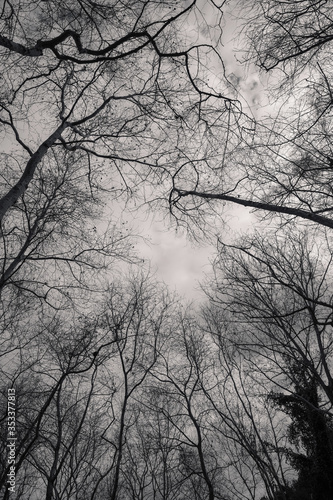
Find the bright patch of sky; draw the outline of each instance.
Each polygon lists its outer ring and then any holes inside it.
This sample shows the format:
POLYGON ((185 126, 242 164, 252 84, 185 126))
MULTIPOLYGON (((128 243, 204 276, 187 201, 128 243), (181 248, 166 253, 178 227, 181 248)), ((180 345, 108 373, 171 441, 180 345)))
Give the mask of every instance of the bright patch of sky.
MULTIPOLYGON (((216 251, 215 241, 197 244, 189 241, 187 235, 172 228, 158 217, 148 213, 143 209, 137 209, 133 224, 139 229, 142 237, 136 247, 144 266, 150 265, 152 270, 156 272, 157 278, 163 281, 187 300, 199 300, 204 297, 200 287, 200 282, 210 270, 210 263, 213 259, 216 251)), ((235 38, 238 27, 232 12, 224 11, 225 24, 222 41, 221 53, 226 70, 226 74, 237 90, 242 96, 242 104, 254 113, 258 113, 263 96, 263 86, 260 82, 259 74, 254 68, 250 70, 239 62, 240 55, 235 52, 235 38)), ((226 243, 250 229, 255 222, 255 217, 250 209, 234 206, 226 206, 226 223, 220 235, 226 243)), ((222 67, 213 63, 208 73, 208 82, 210 87, 216 89, 220 88, 223 75, 222 67)), ((216 12, 210 14, 209 3, 206 3, 205 19, 208 25, 216 23, 216 19, 210 19, 210 15, 216 15, 216 12)), ((207 42, 205 30, 197 35, 201 42, 207 42)), ((129 219, 133 218, 133 213, 128 215, 129 219)), ((126 216, 126 209, 122 213, 126 216)))

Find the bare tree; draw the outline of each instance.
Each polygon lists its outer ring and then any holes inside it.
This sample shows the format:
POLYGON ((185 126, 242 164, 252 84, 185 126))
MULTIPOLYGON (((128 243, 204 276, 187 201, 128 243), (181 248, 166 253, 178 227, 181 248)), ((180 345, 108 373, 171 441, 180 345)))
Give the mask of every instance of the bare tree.
MULTIPOLYGON (((16 457, 17 490, 18 498, 25 498, 35 485, 35 494, 50 500, 54 498, 80 498, 80 492, 84 487, 86 497, 92 500, 107 495, 119 499, 127 481, 123 468, 124 451, 136 418, 134 397, 139 399, 145 385, 145 381, 157 359, 159 343, 168 322, 170 300, 150 279, 137 277, 127 278, 125 285, 113 285, 107 302, 101 304, 94 318, 82 318, 64 325, 62 314, 48 325, 44 323, 42 332, 36 332, 35 340, 21 350, 21 363, 16 355, 6 374, 5 389, 9 384, 16 388, 18 405, 16 411, 17 428, 16 457)), ((0 486, 6 487, 8 467, 5 452, 0 486)), ((6 414, 3 415, 2 430, 6 425, 6 414)))
MULTIPOLYGON (((270 471, 282 469, 281 482, 267 478, 265 484, 268 491, 272 488, 268 498, 275 498, 274 483, 278 485, 279 497, 286 495, 292 483, 285 474, 286 459, 295 465, 290 458, 298 453, 288 442, 288 420, 284 432, 279 439, 279 425, 274 417, 275 409, 265 403, 258 407, 255 397, 262 397, 271 402, 281 399, 280 412, 284 401, 287 406, 290 397, 290 408, 307 411, 321 422, 325 422, 327 435, 329 437, 332 419, 332 327, 331 323, 332 307, 332 293, 330 285, 331 255, 329 239, 316 241, 315 237, 302 233, 296 236, 289 230, 287 239, 272 234, 271 239, 259 237, 244 238, 240 244, 231 246, 222 245, 215 266, 216 273, 214 289, 210 294, 212 307, 206 313, 211 332, 218 340, 223 358, 222 365, 229 367, 226 380, 230 377, 234 392, 251 424, 267 409, 266 423, 269 422, 271 427, 269 440, 264 437, 257 424, 253 427, 256 438, 255 450, 257 454, 258 439, 260 444, 260 460, 265 456, 262 466, 266 467, 275 455, 270 471), (306 379, 313 381, 318 391, 317 401, 306 388, 304 383, 301 388, 299 374, 301 370, 306 379), (249 379, 257 390, 257 394, 253 393, 249 379)), ((225 422, 232 421, 233 431, 243 432, 242 422, 237 415, 217 408, 225 422)), ((249 452, 246 435, 240 433, 242 444, 249 452)), ((210 400, 215 408, 218 398, 214 397, 210 400)), ((329 443, 325 453, 332 454, 329 443)), ((257 455, 256 464, 260 469, 260 462, 257 455)), ((309 423, 309 433, 314 431, 309 423)), ((323 484, 326 480, 323 468, 323 484)), ((313 474, 313 481, 317 481, 317 476, 313 474)), ((314 433, 313 442, 317 439, 314 433)))
POLYGON ((174 178, 174 185, 170 198, 171 211, 178 217, 190 216, 192 221, 202 223, 205 218, 223 214, 225 205, 237 205, 250 208, 257 212, 264 218, 278 216, 284 222, 297 218, 300 222, 324 226, 331 229, 333 225, 331 216, 332 208, 331 169, 332 161, 331 134, 329 127, 331 98, 325 82, 320 82, 307 97, 310 101, 306 110, 300 109, 292 116, 287 113, 265 123, 257 123, 255 136, 251 131, 251 136, 229 141, 225 146, 228 154, 220 150, 219 154, 211 150, 200 156, 200 161, 206 165, 204 171, 193 165, 196 181, 191 183, 177 174, 174 178))
POLYGON ((332 18, 330 5, 324 1, 300 1, 292 4, 277 0, 259 0, 249 7, 240 1, 235 13, 243 23, 242 33, 244 58, 273 75, 263 86, 263 105, 256 113, 256 120, 246 121, 243 117, 237 130, 233 124, 234 114, 231 107, 228 121, 229 131, 221 137, 217 123, 210 127, 209 132, 212 138, 204 142, 196 162, 192 162, 191 171, 185 163, 175 176, 170 201, 171 209, 177 217, 192 216, 192 221, 207 218, 214 214, 223 214, 223 206, 238 205, 253 209, 263 218, 277 216, 285 222, 298 218, 299 222, 322 225, 329 228, 333 227, 332 216, 332 134, 330 125, 332 109, 332 74, 330 62, 332 55, 332 18), (192 180, 183 174, 192 172, 192 180), (279 87, 277 93, 272 88, 279 87))
MULTIPOLYGON (((196 22, 196 15, 204 18, 196 1, 182 5, 172 2, 164 2, 153 8, 148 1, 136 6, 115 1, 107 6, 78 0, 70 6, 60 6, 54 2, 24 2, 17 10, 6 1, 2 10, 3 34, 0 41, 2 46, 2 60, 6 74, 2 96, 2 126, 14 143, 14 150, 5 150, 8 159, 14 156, 17 164, 10 166, 13 170, 12 180, 6 185, 1 201, 1 219, 27 189, 35 175, 38 165, 59 152, 69 151, 83 163, 81 173, 91 190, 106 188, 112 194, 112 189, 133 190, 149 175, 149 183, 158 184, 168 173, 171 164, 177 157, 180 140, 176 138, 182 133, 200 106, 204 107, 207 100, 225 100, 223 96, 204 83, 200 58, 208 49, 219 58, 213 46, 201 45, 175 34, 184 24, 196 22), (94 178, 95 164, 98 160, 108 164, 103 182, 94 178), (26 112, 21 114, 23 99, 26 112), (18 70, 13 71, 13 63, 18 70)), ((218 23, 222 12, 212 3, 212 8, 218 11, 218 23)))
MULTIPOLYGON (((173 431, 168 436, 170 451, 175 450, 178 455, 178 465, 181 485, 180 494, 193 498, 223 499, 225 491, 218 460, 214 446, 214 437, 210 431, 209 409, 207 407, 201 386, 202 378, 209 379, 212 362, 210 358, 209 346, 205 345, 205 340, 201 334, 196 321, 189 313, 182 313, 178 318, 178 328, 169 339, 169 348, 162 355, 153 372, 157 385, 154 394, 154 405, 161 416, 165 421, 164 428, 173 431)), ((158 445, 163 446, 163 438, 158 445)))
MULTIPOLYGON (((316 66, 318 60, 323 59, 329 53, 333 38, 333 20, 330 5, 322 0, 315 1, 303 0, 290 5, 278 0, 260 0, 255 3, 253 12, 248 11, 252 23, 244 25, 244 30, 253 52, 253 56, 257 64, 266 71, 270 71, 277 67, 281 69, 285 75, 295 81, 295 77, 310 66, 316 66)), ((241 8, 246 8, 245 3, 240 1, 241 8)))
POLYGON ((219 456, 219 464, 224 473, 224 487, 234 499, 248 498, 254 500, 264 495, 271 500, 276 499, 279 493, 285 500, 289 482, 295 477, 290 471, 284 452, 288 442, 286 429, 289 421, 267 398, 270 386, 266 379, 261 376, 260 372, 254 370, 254 363, 249 363, 247 357, 238 351, 233 344, 232 326, 229 328, 225 318, 217 309, 211 308, 205 311, 205 328, 210 334, 216 346, 212 372, 209 381, 202 380, 201 387, 211 413, 211 427, 215 447, 219 456))

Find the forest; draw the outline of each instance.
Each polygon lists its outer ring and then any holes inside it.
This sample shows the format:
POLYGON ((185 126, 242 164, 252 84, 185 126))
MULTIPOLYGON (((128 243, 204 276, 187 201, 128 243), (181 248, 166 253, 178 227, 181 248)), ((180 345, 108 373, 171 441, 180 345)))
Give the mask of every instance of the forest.
POLYGON ((1 0, 0 7, 0 471, 1 499, 27 500, 333 500, 333 147, 332 143, 333 71, 333 1, 325 0, 1 0), (171 290, 137 249, 141 237, 130 222, 136 210, 164 219, 165 232, 181 231, 198 249, 205 241, 214 247, 214 258, 201 284, 202 298, 193 302, 171 290), (249 214, 248 227, 239 234, 229 229, 240 206, 249 214))

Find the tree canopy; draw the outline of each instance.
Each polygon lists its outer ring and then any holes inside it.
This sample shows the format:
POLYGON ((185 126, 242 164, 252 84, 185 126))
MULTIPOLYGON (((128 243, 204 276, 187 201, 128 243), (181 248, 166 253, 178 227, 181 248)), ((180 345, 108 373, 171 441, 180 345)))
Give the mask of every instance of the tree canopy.
POLYGON ((250 5, 242 0, 139 0, 74 0, 66 3, 53 0, 5 0, 0 8, 0 236, 1 240, 0 303, 0 399, 0 487, 4 498, 60 500, 332 500, 333 400, 332 177, 333 155, 331 143, 333 8, 327 0, 257 0, 250 5), (169 227, 185 226, 190 234, 216 245, 215 258, 202 285, 204 300, 190 304, 162 284, 136 251, 139 236, 121 216, 128 203, 168 219, 169 227), (239 237, 228 234, 226 221, 241 205, 254 211, 255 226, 239 237), (244 97, 245 72, 258 74, 262 96, 259 105, 244 97), (235 55, 244 74, 237 78, 235 55), (230 41, 231 29, 238 41, 230 41))

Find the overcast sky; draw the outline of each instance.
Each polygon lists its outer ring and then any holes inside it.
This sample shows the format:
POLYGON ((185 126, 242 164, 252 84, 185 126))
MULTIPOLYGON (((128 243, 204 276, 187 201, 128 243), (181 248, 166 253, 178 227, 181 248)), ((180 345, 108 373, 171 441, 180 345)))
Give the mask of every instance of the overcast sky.
MULTIPOLYGON (((175 229, 170 229, 163 221, 150 217, 143 211, 138 211, 135 222, 141 234, 145 237, 147 241, 141 240, 137 247, 140 256, 150 261, 152 269, 156 270, 157 278, 163 281, 187 300, 200 300, 203 296, 200 290, 199 283, 210 270, 210 261, 214 258, 216 247, 213 242, 205 245, 191 243, 184 233, 176 233, 175 229)), ((227 75, 235 75, 234 81, 243 98, 243 107, 248 103, 253 113, 257 114, 260 108, 260 104, 264 101, 263 86, 260 81, 259 75, 255 68, 247 68, 239 62, 241 54, 235 51, 235 45, 241 45, 235 38, 237 25, 231 12, 225 12, 226 23, 223 39, 224 47, 222 53, 227 75)), ((230 241, 239 234, 250 230, 255 221, 255 216, 250 210, 230 204, 226 209, 226 217, 227 223, 223 230, 224 241, 230 241)), ((214 74, 209 78, 212 85, 214 74)), ((221 75, 221 69, 216 69, 221 75)), ((218 80, 219 75, 215 75, 218 80)))
MULTIPOLYGON (((110 202, 108 210, 114 220, 120 219, 130 226, 133 233, 141 235, 136 245, 136 249, 144 267, 149 268, 156 274, 156 278, 169 286, 171 291, 176 291, 187 301, 200 301, 203 297, 203 293, 200 288, 200 283, 211 269, 210 262, 214 259, 216 250, 216 239, 211 241, 197 243, 191 242, 185 232, 176 231, 175 227, 170 227, 165 212, 151 214, 147 207, 133 208, 134 204, 130 202, 127 209, 126 202, 119 199, 110 202)), ((241 45, 240 39, 236 37, 237 25, 232 13, 225 12, 225 25, 223 40, 222 55, 227 75, 241 94, 243 108, 256 114, 262 112, 261 104, 265 101, 264 88, 258 73, 254 67, 250 68, 240 64, 241 53, 235 47, 241 45)), ((216 232, 226 243, 234 240, 239 235, 251 230, 256 221, 256 217, 251 210, 232 204, 224 206, 225 218, 225 224, 222 229, 217 227, 216 232)), ((216 67, 216 76, 213 71, 215 62, 212 61, 212 71, 208 74, 209 85, 217 88, 221 88, 222 67, 216 67)), ((201 43, 207 42, 203 33, 193 33, 193 37, 199 39, 201 43)), ((216 19, 211 19, 212 26, 216 19)), ((209 14, 206 19, 209 23, 209 14)))

